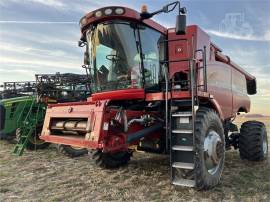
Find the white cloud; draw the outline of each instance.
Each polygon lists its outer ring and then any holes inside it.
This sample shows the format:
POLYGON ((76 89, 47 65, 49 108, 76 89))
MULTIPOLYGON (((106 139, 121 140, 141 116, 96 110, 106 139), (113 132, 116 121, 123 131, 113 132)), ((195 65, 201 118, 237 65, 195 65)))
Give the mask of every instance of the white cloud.
POLYGON ((19 0, 15 0, 3 1, 4 0, 0 1, 0 4, 3 5, 7 4, 11 2, 20 3, 20 4, 23 3, 34 3, 41 4, 45 6, 56 7, 63 8, 65 7, 65 3, 64 5, 63 1, 59 0, 23 0, 25 1, 19 0))
POLYGON ((30 80, 35 80, 34 76, 36 73, 36 72, 32 70, 20 69, 11 69, 8 71, 5 69, 1 69, 0 67, 0 84, 7 81, 11 82, 14 81, 23 81, 21 80, 28 81, 26 80, 32 81, 30 80))
POLYGON ((81 73, 85 73, 81 67, 82 62, 79 58, 72 60, 59 59, 55 58, 47 59, 35 57, 25 57, 23 58, 15 56, 8 57, 0 58, 0 83, 7 81, 25 80, 28 79, 33 78, 35 74, 40 73, 51 73, 60 72, 67 73, 65 72, 81 73))
POLYGON ((240 40, 253 41, 257 41, 270 42, 270 33, 266 33, 264 36, 258 37, 260 36, 248 35, 246 36, 234 34, 232 33, 222 32, 214 30, 206 30, 206 32, 212 35, 218 36, 219 37, 233 39, 240 40))
POLYGON ((30 41, 37 44, 52 44, 56 45, 57 44, 63 46, 71 46, 74 48, 78 48, 77 43, 78 40, 80 35, 80 32, 74 33, 69 30, 67 33, 67 31, 63 31, 64 34, 59 36, 54 35, 45 33, 34 32, 24 31, 19 30, 21 31, 14 32, 1 30, 0 34, 0 38, 1 40, 5 40, 11 38, 22 41, 30 41))
MULTIPOLYGON (((10 72, 8 73, 12 73, 12 74, 16 73, 17 75, 17 73, 26 75, 31 74, 32 75, 36 72, 32 70, 20 69, 12 69, 8 71, 10 72)), ((5 69, 1 69, 0 67, 0 73, 2 74, 3 73, 7 73, 7 70, 5 69)))
POLYGON ((0 24, 78 24, 78 22, 72 21, 0 21, 0 24))
MULTIPOLYGON (((5 0, 0 0, 0 4, 1 6, 5 6, 9 4, 9 3, 26 4, 38 4, 55 9, 60 10, 70 10, 79 12, 83 12, 85 13, 90 11, 91 10, 99 8, 104 6, 104 2, 100 2, 91 0, 78 1, 70 0, 71 1, 65 0, 5 0)), ((121 4, 121 2, 117 2, 117 4, 121 4)))
POLYGON ((26 67, 29 65, 34 66, 36 66, 35 65, 40 67, 40 66, 46 69, 46 67, 56 68, 60 68, 62 67, 66 69, 73 69, 80 68, 80 64, 81 65, 79 58, 78 60, 68 60, 70 61, 57 60, 57 58, 50 60, 43 59, 37 58, 28 58, 22 59, 24 58, 19 58, 15 56, 16 57, 4 57, 0 59, 0 66, 4 67, 6 63, 7 64, 15 64, 23 65, 26 67))
POLYGON ((26 0, 30 2, 39 3, 47 6, 60 7, 64 7, 65 5, 62 1, 56 0, 26 0))
POLYGON ((265 32, 264 37, 266 39, 269 41, 270 41, 270 30, 269 30, 265 32))
MULTIPOLYGON (((61 57, 61 59, 68 59, 73 60, 78 58, 73 56, 76 56, 74 55, 69 54, 69 52, 57 49, 48 49, 42 48, 44 49, 38 48, 36 48, 32 45, 25 46, 23 45, 6 43, 4 42, 0 42, 0 56, 3 57, 8 53, 10 53, 14 55, 16 55, 16 57, 23 56, 31 56, 48 58, 49 57, 61 57)), ((1 62, 1 58, 0 60, 1 62)))

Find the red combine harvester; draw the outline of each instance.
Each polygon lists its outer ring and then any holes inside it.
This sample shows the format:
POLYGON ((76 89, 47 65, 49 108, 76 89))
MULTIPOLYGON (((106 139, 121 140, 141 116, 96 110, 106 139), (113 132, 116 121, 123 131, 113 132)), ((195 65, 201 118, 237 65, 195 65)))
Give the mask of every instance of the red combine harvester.
POLYGON ((173 184, 178 185, 208 189, 219 183, 224 164, 225 150, 233 147, 240 150, 240 155, 242 159, 258 161, 267 158, 268 150, 266 129, 263 123, 255 121, 250 121, 243 124, 239 133, 236 125, 232 123, 236 115, 241 112, 250 112, 250 100, 247 94, 256 94, 256 79, 235 63, 227 56, 223 55, 221 49, 212 43, 208 35, 196 25, 186 26, 186 9, 181 7, 178 1, 164 6, 161 10, 151 13, 147 13, 147 8, 143 5, 141 13, 126 7, 105 7, 89 13, 81 19, 80 24, 82 34, 79 43, 80 48, 85 46, 84 65, 91 79, 91 95, 86 102, 79 102, 50 105, 47 110, 41 139, 56 144, 62 145, 62 151, 67 146, 87 148, 91 157, 97 165, 109 168, 122 166, 130 160, 134 146, 139 150, 158 153, 165 153, 170 154, 171 180, 173 184), (149 18, 160 13, 168 13, 177 8, 178 12, 175 28, 167 29, 149 18))

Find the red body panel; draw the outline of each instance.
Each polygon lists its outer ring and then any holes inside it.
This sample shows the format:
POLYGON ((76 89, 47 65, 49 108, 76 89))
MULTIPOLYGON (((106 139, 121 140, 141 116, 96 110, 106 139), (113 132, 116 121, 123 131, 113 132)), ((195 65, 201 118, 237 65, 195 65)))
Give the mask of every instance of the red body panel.
MULTIPOLYGON (((140 130, 144 129, 144 126, 134 123, 125 134, 120 128, 116 127, 112 127, 110 123, 113 117, 115 117, 117 110, 107 109, 106 106, 109 102, 109 100, 101 100, 95 102, 69 103, 62 104, 50 106, 47 110, 46 115, 44 122, 43 129, 40 139, 53 143, 58 144, 62 144, 74 146, 79 147, 95 149, 102 149, 105 151, 109 151, 111 152, 119 150, 127 150, 129 145, 126 142, 127 137, 133 133, 140 130), (82 136, 78 135, 66 136, 65 134, 61 135, 57 135, 53 133, 51 129, 52 121, 58 118, 64 118, 72 119, 77 118, 87 118, 87 132, 82 136)), ((125 112, 128 119, 129 120, 140 117, 145 114, 149 114, 142 111, 135 111, 127 110, 125 112)), ((158 132, 148 135, 153 137, 162 135, 158 132)), ((136 142, 131 143, 135 144, 136 142)))
POLYGON ((40 138, 46 141, 54 142, 55 143, 60 144, 61 141, 64 141, 64 138, 54 136, 51 132, 50 128, 52 120, 54 119, 66 117, 71 118, 87 118, 87 132, 83 138, 79 137, 80 136, 74 137, 70 137, 66 139, 64 144, 84 147, 86 145, 91 145, 91 147, 98 148, 99 145, 102 144, 101 139, 103 135, 104 131, 102 131, 104 110, 107 102, 107 100, 102 101, 94 102, 84 102, 79 104, 73 103, 69 103, 56 105, 52 106, 47 109, 42 132, 40 138))
POLYGON ((144 89, 127 89, 125 90, 110 91, 108 92, 96 93, 92 95, 92 100, 94 101, 107 99, 116 100, 126 100, 131 99, 129 100, 138 99, 143 99, 145 98, 145 94, 144 89))
MULTIPOLYGON (((222 62, 216 61, 216 57, 211 57, 210 50, 211 45, 209 35, 195 25, 187 26, 187 31, 186 35, 176 35, 174 29, 169 29, 168 34, 168 40, 169 60, 174 61, 184 59, 192 58, 192 45, 195 50, 206 48, 207 77, 208 91, 212 98, 210 101, 218 112, 223 120, 233 117, 240 109, 244 109, 244 111, 248 112, 250 108, 250 100, 247 94, 246 90, 240 91, 232 87, 239 84, 233 84, 233 77, 236 80, 242 78, 251 78, 251 75, 247 74, 238 67, 222 62)), ((171 62, 169 65, 169 73, 171 79, 178 72, 188 72, 189 67, 188 62, 184 61, 185 62, 171 62)), ((183 99, 190 98, 189 91, 183 92, 172 92, 172 99, 183 99)), ((197 69, 201 64, 202 54, 196 54, 195 57, 197 60, 197 69)), ((202 74, 198 69, 198 84, 203 84, 202 74)), ((217 51, 213 45, 212 46, 213 50, 217 51)), ((215 51, 214 55, 216 55, 215 51)))
MULTIPOLYGON (((206 51, 208 56, 209 54, 210 44, 210 40, 208 35, 197 26, 196 25, 192 25, 187 27, 185 35, 176 35, 174 29, 169 29, 168 32, 168 36, 169 44, 168 42, 169 59, 170 61, 174 61, 182 59, 187 59, 192 58, 192 49, 194 50, 203 49, 205 45, 206 47, 206 51), (191 47, 193 46, 194 48, 191 47)), ((170 77, 174 77, 173 76, 176 72, 183 71, 188 71, 188 62, 173 62, 169 64, 169 69, 170 77)), ((197 55, 197 59, 202 59, 202 55, 197 55)))
POLYGON ((115 7, 103 7, 105 8, 98 9, 89 13, 82 18, 81 21, 81 23, 84 18, 85 20, 85 22, 83 26, 81 27, 82 31, 82 39, 84 36, 85 32, 85 28, 87 28, 90 24, 97 23, 105 21, 117 19, 133 21, 138 22, 142 22, 151 27, 164 34, 168 33, 167 32, 167 29, 161 25, 150 19, 147 19, 142 21, 139 13, 133 9, 121 7, 116 7, 118 8, 122 8, 125 10, 124 14, 120 15, 112 15, 108 16, 104 15, 100 17, 96 17, 94 16, 95 12, 99 10, 103 10, 107 8, 117 8, 115 7))

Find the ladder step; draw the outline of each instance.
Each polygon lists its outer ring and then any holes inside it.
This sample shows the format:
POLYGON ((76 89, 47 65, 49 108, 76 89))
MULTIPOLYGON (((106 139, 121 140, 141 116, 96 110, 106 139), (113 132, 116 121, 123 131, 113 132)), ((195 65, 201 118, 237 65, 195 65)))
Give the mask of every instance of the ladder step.
POLYGON ((192 116, 192 112, 180 112, 182 113, 178 113, 172 114, 172 117, 191 117, 192 116))
POLYGON ((187 169, 192 169, 190 170, 194 169, 194 164, 192 163, 188 163, 178 162, 174 162, 172 165, 172 167, 176 168, 187 169))
POLYGON ((24 146, 22 145, 16 145, 13 151, 13 154, 19 156, 21 156, 24 150, 24 146))
POLYGON ((179 186, 194 187, 195 187, 195 181, 193 180, 182 179, 178 180, 173 180, 172 184, 179 186))
POLYGON ((191 134, 194 132, 191 130, 181 130, 177 129, 179 130, 172 130, 172 133, 179 133, 182 134, 180 133, 185 134, 191 134))
POLYGON ((172 150, 183 151, 194 151, 194 150, 193 146, 188 146, 174 145, 172 148, 172 150))

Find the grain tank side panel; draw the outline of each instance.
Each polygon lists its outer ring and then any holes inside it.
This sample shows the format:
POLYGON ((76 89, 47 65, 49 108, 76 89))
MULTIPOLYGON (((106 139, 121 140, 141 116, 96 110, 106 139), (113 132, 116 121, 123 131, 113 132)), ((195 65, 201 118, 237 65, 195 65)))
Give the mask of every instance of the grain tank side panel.
POLYGON ((220 106, 221 109, 224 117, 224 119, 229 118, 233 116, 232 111, 232 96, 231 79, 232 81, 231 74, 232 69, 230 66, 220 62, 209 62, 207 65, 207 70, 208 90, 209 92, 214 98, 220 106))
POLYGON ((232 69, 232 84, 233 102, 233 113, 235 114, 240 111, 249 112, 250 110, 250 100, 248 95, 247 94, 247 81, 245 75, 241 73, 237 70, 233 68, 232 69))

